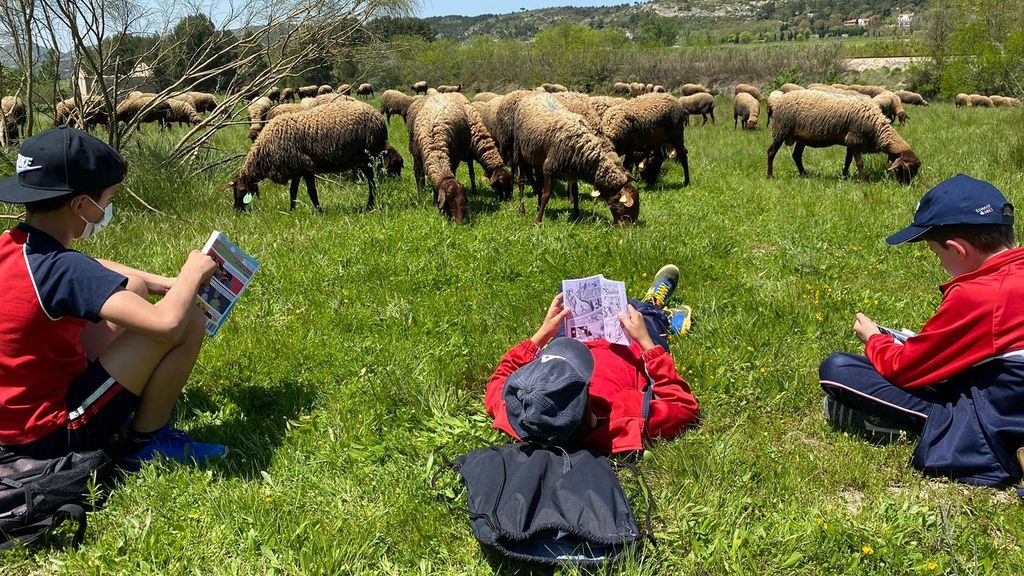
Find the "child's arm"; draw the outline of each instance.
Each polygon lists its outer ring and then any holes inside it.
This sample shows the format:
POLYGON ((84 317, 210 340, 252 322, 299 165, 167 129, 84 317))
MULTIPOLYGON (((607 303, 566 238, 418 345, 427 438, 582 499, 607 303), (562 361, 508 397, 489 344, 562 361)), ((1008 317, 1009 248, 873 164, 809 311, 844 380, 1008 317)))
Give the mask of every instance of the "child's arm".
POLYGON ((109 297, 100 309, 100 317, 133 332, 137 332, 158 341, 172 342, 180 340, 195 304, 198 287, 208 280, 218 268, 213 259, 197 250, 192 250, 177 279, 170 288, 165 297, 155 304, 151 303, 133 292, 126 290, 117 291, 109 297))
POLYGON ((154 295, 165 295, 174 282, 174 279, 130 267, 114 261, 102 259, 95 259, 106 268, 125 276, 135 276, 141 279, 145 282, 149 294, 154 295))

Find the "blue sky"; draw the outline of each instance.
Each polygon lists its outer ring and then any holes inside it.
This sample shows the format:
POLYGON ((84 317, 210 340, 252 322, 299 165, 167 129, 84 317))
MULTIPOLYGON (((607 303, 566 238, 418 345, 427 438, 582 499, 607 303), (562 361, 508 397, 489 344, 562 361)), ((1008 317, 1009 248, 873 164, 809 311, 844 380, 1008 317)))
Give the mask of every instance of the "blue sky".
POLYGON ((522 8, 531 9, 558 6, 606 6, 633 3, 628 0, 419 0, 419 7, 416 11, 418 16, 423 17, 446 15, 466 15, 470 16, 488 13, 497 14, 515 12, 522 8))

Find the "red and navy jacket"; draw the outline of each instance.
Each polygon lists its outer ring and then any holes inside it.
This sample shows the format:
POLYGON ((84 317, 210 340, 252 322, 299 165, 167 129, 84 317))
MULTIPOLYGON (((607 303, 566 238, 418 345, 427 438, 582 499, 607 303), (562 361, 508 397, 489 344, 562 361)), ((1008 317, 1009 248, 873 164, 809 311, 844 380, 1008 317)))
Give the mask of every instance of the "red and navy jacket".
POLYGON ((25 224, 0 234, 0 392, 0 444, 19 445, 38 440, 63 425, 69 418, 65 398, 69 385, 86 367, 88 361, 79 340, 86 323, 100 321, 99 311, 109 296, 126 285, 127 278, 104 267, 92 258, 66 247, 49 235, 25 224))
POLYGON ((1016 456, 1016 450, 1024 445, 1024 248, 1016 248, 994 255, 976 271, 955 277, 941 287, 942 301, 934 316, 925 323, 918 335, 910 337, 901 347, 888 336, 874 335, 867 342, 866 351, 868 358, 881 375, 898 387, 917 390, 930 399, 926 422, 912 460, 914 466, 931 474, 952 477, 961 482, 990 486, 1000 486, 1020 481, 1022 472, 1016 456))
MULTIPOLYGON (((589 386, 589 410, 597 417, 597 425, 585 430, 580 442, 582 446, 608 454, 642 450, 644 440, 674 437, 698 421, 698 404, 688 385, 677 373, 672 357, 660 345, 644 353, 636 342, 629 346, 612 344, 602 339, 586 342, 594 357, 594 370, 589 386), (643 419, 644 389, 648 383, 648 374, 653 384, 653 398, 650 402, 647 422, 643 419)), ((535 359, 539 348, 528 338, 511 349, 504 355, 486 387, 485 403, 487 411, 494 419, 493 427, 518 438, 508 421, 503 394, 505 380, 519 368, 535 359)))
POLYGON ((934 316, 926 322, 917 335, 910 338, 902 345, 896 344, 891 336, 873 335, 866 344, 866 355, 881 375, 900 388, 911 389, 936 385, 982 362, 1013 353, 1024 354, 1024 248, 1016 248, 994 255, 976 271, 958 276, 941 286, 942 300, 934 316))

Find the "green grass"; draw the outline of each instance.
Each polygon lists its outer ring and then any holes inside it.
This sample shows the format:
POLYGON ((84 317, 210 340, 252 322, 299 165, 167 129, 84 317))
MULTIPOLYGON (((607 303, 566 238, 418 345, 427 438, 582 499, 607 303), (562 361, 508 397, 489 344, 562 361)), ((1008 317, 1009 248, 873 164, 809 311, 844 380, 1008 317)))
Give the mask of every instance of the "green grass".
MULTIPOLYGON (((991 180, 1020 205, 1024 181, 1020 112, 998 109, 913 108, 903 133, 925 163, 918 179, 906 189, 884 175, 884 156, 869 157, 869 183, 840 180, 842 149, 807 150, 808 177, 798 178, 787 149, 778 155, 774 182, 764 178, 768 132, 732 130, 730 102, 720 98, 719 124, 686 130, 694 183, 683 189, 681 170, 673 164, 654 190, 643 190, 640 226, 612 229, 606 206, 585 200, 582 222, 570 222, 564 195, 553 199, 542 227, 484 191, 471 200, 469 225, 452 226, 415 189, 410 171, 379 186, 378 211, 363 213, 367 188, 345 174, 320 183, 324 214, 313 214, 307 200, 289 214, 286 188, 265 182, 249 214, 235 215, 225 185, 238 163, 190 177, 194 168, 161 165, 174 137, 146 129, 141 145, 127 145, 132 167, 126 186, 164 212, 154 215, 122 192, 112 226, 81 250, 170 275, 217 228, 255 255, 264 267, 220 334, 208 342, 177 409, 177 423, 197 438, 231 445, 232 458, 204 470, 170 463, 151 465, 116 489, 105 509, 91 516, 87 543, 78 551, 58 548, 0 553, 1 574, 488 574, 502 570, 482 556, 464 516, 437 503, 428 479, 445 459, 502 439, 490 426, 482 405, 483 385, 503 351, 534 331, 561 279, 599 273, 626 282, 631 295, 641 294, 659 265, 675 261, 684 273, 677 299, 693 306, 697 330, 672 344, 676 364, 701 402, 704 427, 650 448, 642 463, 657 500, 658 544, 606 572, 620 574, 1020 574, 1024 565, 1024 513, 1011 492, 965 487, 922 477, 909 468, 910 443, 878 448, 830 430, 823 421, 816 372, 819 361, 833 350, 862 350, 851 328, 857 310, 890 325, 916 328, 935 310, 944 273, 924 246, 887 248, 882 238, 908 222, 918 198, 932 185, 960 171, 991 180)), ((216 137, 224 156, 247 148, 244 126, 216 137)), ((391 124, 392 141, 408 159, 404 126, 397 117, 391 124)))

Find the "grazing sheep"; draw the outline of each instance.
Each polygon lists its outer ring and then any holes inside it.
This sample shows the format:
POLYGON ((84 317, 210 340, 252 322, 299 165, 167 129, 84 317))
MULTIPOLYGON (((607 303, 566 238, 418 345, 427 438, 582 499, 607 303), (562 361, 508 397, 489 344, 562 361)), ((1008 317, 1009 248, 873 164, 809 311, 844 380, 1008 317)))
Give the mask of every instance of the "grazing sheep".
POLYGON ((98 124, 108 125, 108 116, 103 98, 95 94, 83 99, 83 114, 77 115, 77 105, 74 98, 68 98, 56 104, 53 126, 68 125, 73 119, 77 127, 87 130, 98 124))
POLYGON ((627 101, 626 99, 610 96, 590 96, 590 105, 599 118, 603 118, 608 109, 614 106, 616 106, 627 101))
MULTIPOLYGON (((545 208, 551 196, 553 181, 559 179, 569 182, 572 191, 577 181, 591 182, 599 196, 605 200, 611 210, 613 223, 618 225, 636 222, 640 210, 639 194, 629 183, 630 175, 623 167, 610 141, 588 128, 580 116, 556 106, 552 107, 553 101, 549 95, 522 97, 518 104, 514 129, 514 139, 517 157, 533 172, 543 176, 543 186, 538 192, 538 208, 535 223, 542 222, 545 208)), ((574 214, 578 214, 578 192, 571 195, 574 214)), ((525 210, 522 201, 522 183, 520 183, 520 211, 525 210)))
POLYGON ((1014 97, 1006 97, 1007 102, 1010 107, 1014 108, 1018 108, 1022 107, 1021 101, 1014 97))
POLYGON ((775 90, 770 93, 767 99, 767 107, 766 126, 770 126, 773 113, 773 108, 779 97, 780 97, 785 93, 780 90, 775 90))
POLYGON ((981 107, 992 108, 993 104, 992 100, 986 96, 977 94, 970 94, 968 97, 968 107, 981 107))
POLYGON ((597 114, 589 96, 585 94, 577 92, 561 92, 552 94, 551 98, 563 108, 569 111, 580 115, 591 129, 599 133, 601 132, 602 118, 597 114))
POLYGON ((552 93, 556 93, 567 92, 568 90, 564 85, 558 84, 547 83, 543 83, 541 86, 545 92, 552 93))
POLYGON ((170 109, 161 127, 168 128, 172 122, 176 122, 180 125, 185 124, 199 125, 203 120, 193 105, 189 102, 182 100, 171 98, 166 101, 170 109))
POLYGON ((628 96, 631 92, 630 88, 630 84, 622 82, 615 82, 612 86, 612 92, 615 94, 619 94, 628 96))
POLYGON ((425 94, 429 86, 428 82, 424 81, 419 81, 414 83, 411 87, 415 94, 419 95, 420 93, 425 94))
POLYGON ((500 95, 498 98, 486 101, 480 101, 474 100, 471 104, 480 116, 484 125, 493 139, 497 131, 496 112, 501 99, 500 95))
POLYGON ((993 95, 989 97, 994 107, 1020 107, 1020 101, 1015 98, 1009 97, 1004 97, 1000 95, 993 95))
POLYGON ((646 162, 640 174, 649 186, 655 185, 664 157, 663 149, 667 144, 674 149, 676 161, 682 166, 684 173, 684 187, 690 184, 690 174, 687 149, 684 144, 684 126, 688 114, 682 103, 671 94, 651 93, 623 103, 606 111, 601 122, 601 133, 611 141, 617 154, 624 159, 625 168, 630 169, 634 160, 639 157, 653 157, 653 162, 646 162))
POLYGON ((453 93, 418 98, 411 104, 407 117, 409 143, 417 189, 422 192, 426 178, 434 189, 434 201, 440 210, 456 222, 464 222, 466 217, 466 189, 455 177, 459 163, 465 161, 469 168, 471 187, 475 190, 474 159, 483 165, 492 187, 500 198, 509 196, 512 185, 511 178, 479 113, 462 95, 453 93))
POLYGON ((929 106, 928 102, 919 94, 915 92, 903 90, 900 90, 895 93, 900 99, 902 103, 907 104, 923 106, 929 106))
POLYGON ((180 96, 174 97, 188 102, 200 113, 214 111, 218 105, 218 101, 215 95, 209 93, 194 91, 189 91, 180 96))
POLYGON ((281 102, 293 102, 295 98, 295 90, 289 87, 287 87, 282 89, 280 99, 281 102))
POLYGON ((304 86, 297 89, 297 93, 299 98, 303 98, 316 96, 319 89, 318 85, 307 85, 309 86, 304 86))
POLYGON ((834 87, 830 85, 816 84, 809 84, 807 89, 813 91, 824 93, 839 98, 869 101, 872 98, 860 92, 853 90, 834 87))
POLYGON ((232 189, 235 209, 242 212, 253 197, 258 195, 258 183, 265 178, 279 184, 290 182, 290 211, 295 209, 300 179, 305 181, 308 194, 314 208, 321 211, 315 183, 315 175, 319 173, 335 173, 353 169, 359 170, 368 182, 369 194, 366 209, 373 209, 375 204, 374 159, 383 155, 387 148, 387 127, 383 117, 368 104, 340 99, 330 104, 300 113, 280 116, 267 123, 250 149, 237 177, 226 186, 232 189))
POLYGON ((646 92, 646 85, 642 83, 636 82, 632 82, 630 85, 630 97, 636 97, 641 95, 646 92))
POLYGON ((390 89, 383 92, 380 99, 381 105, 380 112, 385 115, 387 121, 390 125, 390 119, 392 115, 398 115, 405 119, 406 112, 413 99, 413 98, 402 92, 390 89))
POLYGON ((462 85, 458 84, 459 85, 439 85, 436 90, 440 93, 461 93, 462 85))
POLYGON ((757 101, 761 101, 764 99, 758 88, 752 85, 748 84, 740 83, 742 84, 737 84, 734 91, 734 95, 738 95, 740 93, 746 93, 754 97, 757 101))
POLYGON ((957 108, 962 107, 969 107, 971 106, 968 95, 965 93, 958 93, 955 98, 955 105, 957 108))
POLYGON ((480 92, 475 95, 472 101, 475 102, 487 102, 495 99, 501 96, 496 93, 492 92, 480 92))
POLYGON ((329 85, 325 84, 320 86, 319 86, 317 90, 316 95, 321 95, 330 94, 334 92, 334 88, 329 85))
POLYGON ((653 93, 654 91, 654 85, 650 83, 649 83, 645 85, 645 93, 653 93))
POLYGON ((734 104, 734 129, 736 128, 738 119, 742 118, 742 128, 749 130, 755 130, 759 115, 759 101, 751 94, 744 92, 739 92, 735 95, 734 104))
POLYGON ((351 95, 351 91, 352 87, 350 84, 342 84, 337 88, 336 92, 339 94, 348 96, 351 95))
POLYGON ((886 87, 882 86, 866 85, 852 84, 854 85, 849 85, 847 89, 855 91, 873 98, 874 97, 889 91, 886 87))
POLYGON ((167 100, 161 100, 155 94, 144 94, 124 100, 116 108, 116 121, 129 123, 132 119, 137 119, 136 129, 141 131, 141 124, 149 122, 157 123, 162 126, 166 124, 166 120, 170 113, 170 105, 167 100))
POLYGON ((655 85, 653 88, 652 92, 655 93, 665 93, 669 92, 664 88, 664 86, 659 85, 655 85))
POLYGON ((255 141, 262 129, 268 112, 274 106, 268 97, 261 97, 251 102, 247 109, 250 126, 249 137, 251 141, 255 141))
POLYGON ((280 88, 274 87, 268 90, 265 95, 267 97, 273 102, 275 103, 279 102, 281 94, 280 88))
POLYGON ((709 90, 701 84, 697 84, 687 83, 680 86, 679 90, 684 96, 688 96, 699 93, 706 93, 710 94, 709 90))
POLYGON ((304 98, 300 101, 300 105, 307 109, 314 108, 326 104, 341 100, 348 101, 355 101, 355 99, 348 96, 335 93, 330 93, 310 98, 304 98))
POLYGON ((700 114, 703 120, 702 125, 706 125, 709 115, 713 124, 716 120, 714 115, 715 99, 710 93, 703 92, 702 92, 679 98, 680 103, 684 106, 689 115, 695 115, 700 114))
POLYGON ((373 86, 368 83, 362 83, 357 87, 356 92, 358 96, 362 96, 365 98, 370 97, 375 95, 373 86))
POLYGON ((779 87, 779 91, 786 93, 796 91, 803 90, 807 89, 800 85, 792 83, 786 83, 779 87))
POLYGON ((307 110, 310 108, 300 103, 283 103, 275 106, 268 111, 265 118, 268 121, 279 116, 293 113, 302 112, 307 110))
POLYGON ((903 125, 909 117, 903 108, 901 98, 894 93, 887 91, 873 97, 872 101, 891 122, 898 122, 903 125))
POLYGON ((4 96, 0 101, 0 115, 4 128, 5 141, 8 143, 19 139, 27 119, 25 102, 19 96, 4 96))
POLYGON ((792 156, 801 175, 805 173, 802 156, 805 147, 846 146, 847 152, 843 172, 844 177, 848 176, 851 159, 856 160, 861 182, 865 180, 862 153, 886 152, 891 162, 887 170, 893 173, 901 184, 908 184, 917 173, 922 163, 879 110, 868 102, 836 99, 816 91, 799 91, 778 97, 773 104, 772 144, 768 150, 768 178, 772 178, 774 157, 783 144, 796 144, 792 156))

